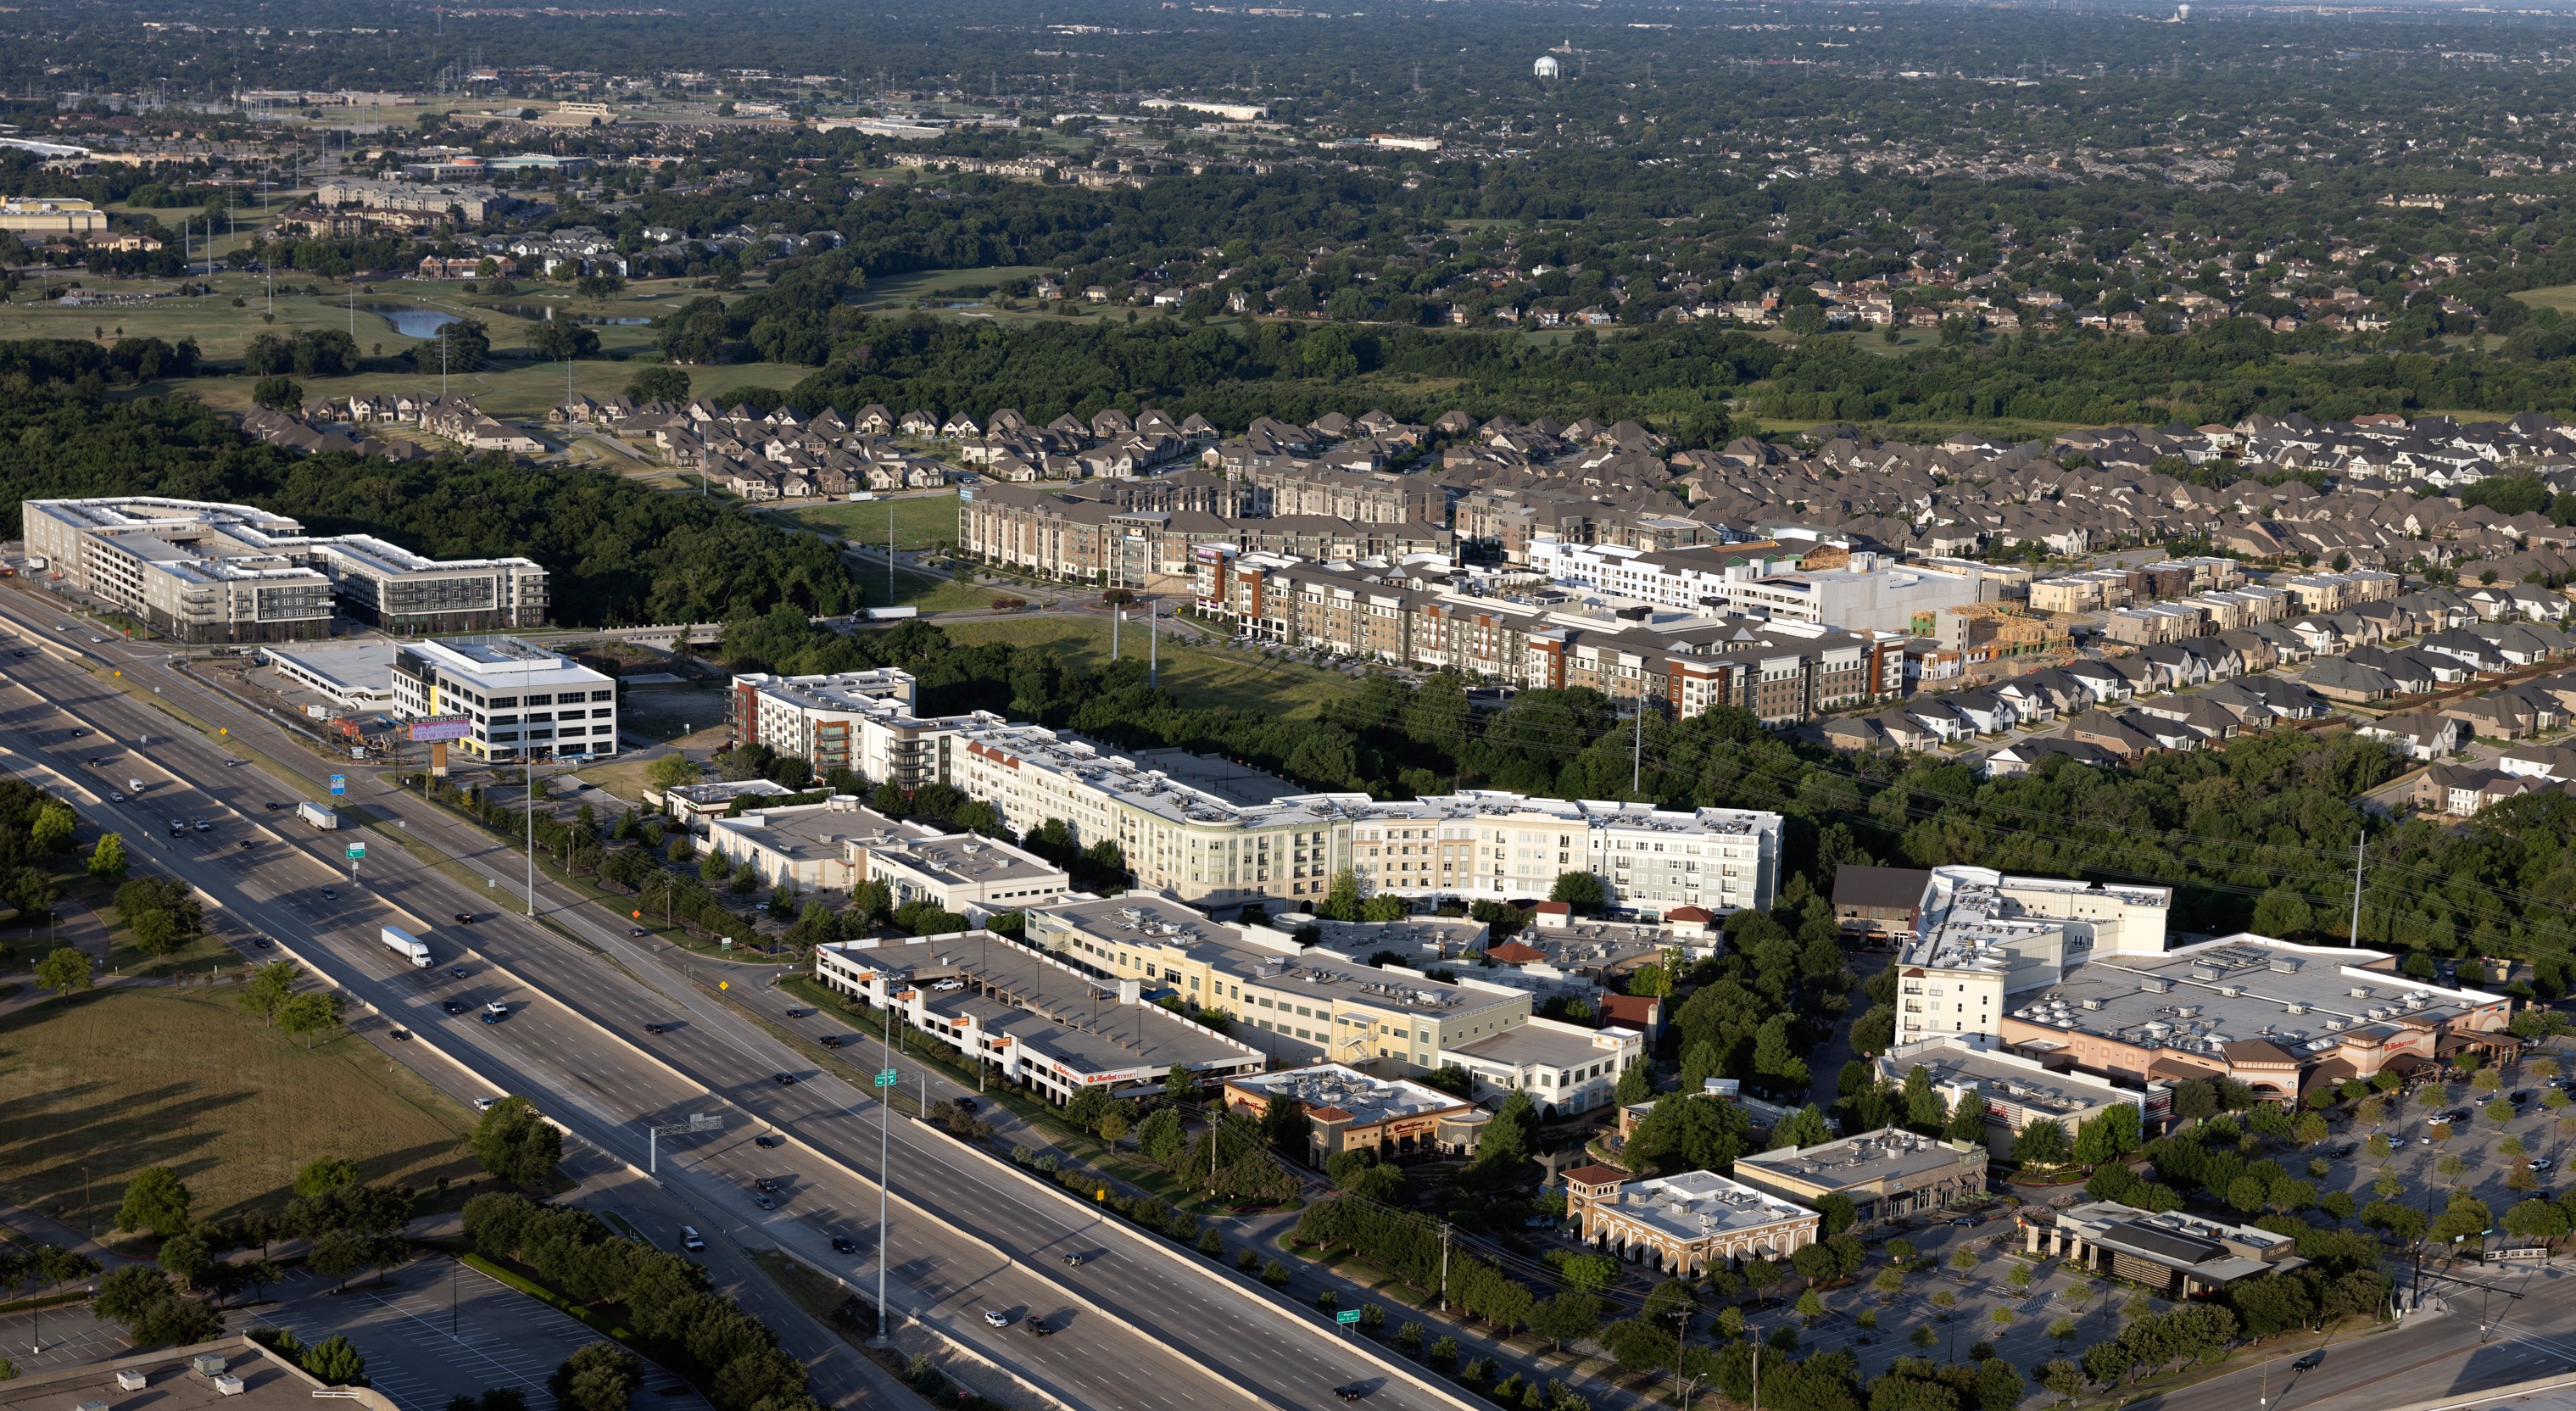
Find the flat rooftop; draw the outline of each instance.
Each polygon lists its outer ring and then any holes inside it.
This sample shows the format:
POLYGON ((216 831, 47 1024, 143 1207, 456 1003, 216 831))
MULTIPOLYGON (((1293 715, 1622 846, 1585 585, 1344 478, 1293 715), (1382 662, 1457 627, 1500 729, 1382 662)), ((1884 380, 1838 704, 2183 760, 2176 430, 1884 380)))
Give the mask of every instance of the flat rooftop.
POLYGON ((1738 1158, 1737 1165, 1776 1174, 1810 1184, 1839 1189, 1955 1168, 1970 1157, 1982 1167, 1987 1157, 1982 1144, 1970 1143, 1963 1149, 1951 1143, 1895 1128, 1883 1128, 1808 1147, 1785 1147, 1738 1158))
MULTIPOLYGON (((117 1411, 311 1411, 321 1384, 243 1336, 202 1344, 127 1355, 79 1365, 33 1370, 0 1384, 0 1411, 69 1411, 77 1405, 94 1402, 117 1411), (191 1361, 200 1354, 219 1360, 223 1371, 213 1375, 194 1369, 191 1361), (130 1391, 119 1383, 119 1372, 140 1374, 142 1386, 130 1391), (215 1376, 239 1379, 239 1389, 228 1394, 215 1376)), ((395 1411, 395 1404, 381 1392, 351 1388, 348 1396, 366 1411, 395 1411)))
POLYGON ((1618 1195, 1617 1214, 1651 1226, 1679 1240, 1693 1241, 1729 1232, 1755 1230, 1788 1221, 1817 1219, 1813 1211, 1713 1172, 1702 1170, 1623 1184, 1618 1195))
POLYGON ((397 644, 382 639, 343 643, 286 643, 263 645, 261 655, 347 695, 361 694, 390 695, 392 688, 392 667, 397 644))
POLYGON ((515 691, 567 685, 610 686, 614 680, 561 654, 512 636, 440 638, 405 642, 402 646, 444 669, 475 682, 488 691, 515 691))
POLYGON ((1471 1106, 1466 1100, 1417 1082, 1377 1078, 1340 1064, 1321 1064, 1278 1072, 1246 1075, 1228 1080, 1228 1086, 1268 1098, 1284 1096, 1298 1102, 1321 1120, 1346 1120, 1325 1115, 1337 1111, 1354 1124, 1364 1126, 1471 1106))
POLYGON ((1922 1066, 1935 1086, 1973 1086, 1989 1097, 2020 1106, 2034 1116, 2078 1114, 2113 1102, 2138 1102, 2142 1094, 2080 1073, 2046 1070, 2034 1061, 1993 1054, 1956 1042, 1926 1041, 1896 1049, 1883 1056, 1881 1071, 1901 1079, 1912 1067, 1922 1066))
POLYGON ((794 860, 843 860, 845 843, 901 840, 922 836, 918 827, 898 822, 861 805, 853 796, 837 796, 823 803, 764 810, 753 808, 737 818, 711 820, 711 829, 741 836, 764 848, 794 860))
POLYGON ((1035 1054, 1080 1073, 1106 1073, 1138 1068, 1217 1068, 1262 1062, 1259 1051, 1196 1025, 1154 1003, 1120 1000, 1118 983, 1090 978, 1004 937, 975 931, 889 943, 841 942, 825 946, 850 962, 882 969, 927 988, 947 979, 964 983, 959 990, 925 992, 925 1008, 951 1019, 970 1016, 990 1034, 1006 1035, 1035 1054))
POLYGON ((1257 946, 1232 927, 1215 923, 1194 910, 1156 896, 1133 893, 1124 896, 1045 907, 1029 914, 1033 936, 1064 930, 1111 947, 1145 945, 1170 946, 1234 979, 1274 990, 1297 990, 1323 1001, 1339 998, 1423 1017, 1461 1016, 1487 1007, 1525 1005, 1527 996, 1478 990, 1369 966, 1330 949, 1257 946))
POLYGON ((1446 1048, 1443 1053, 1468 1056, 1514 1067, 1533 1064, 1562 1069, 1577 1067, 1616 1054, 1616 1047, 1596 1041, 1595 1035, 1612 1040, 1631 1032, 1617 1026, 1577 1033, 1567 1033, 1530 1024, 1520 1024, 1465 1044, 1446 1048))
POLYGON ((981 885, 1015 881, 1033 881, 1064 876, 1064 870, 1018 848, 970 833, 924 838, 900 839, 877 845, 878 856, 899 859, 914 870, 946 884, 981 885))
POLYGON ((2159 955, 2097 958, 2070 969, 2056 983, 2006 997, 2009 1018, 2040 1027, 2112 1037, 2124 1042, 2222 1056, 2228 1044, 2264 1040, 2294 1059, 2324 1053, 2352 1035, 2432 1027, 2477 1008, 2502 1002, 2503 996, 2420 981, 2397 973, 2356 968, 2388 957, 2383 952, 2302 946, 2242 933, 2159 955))

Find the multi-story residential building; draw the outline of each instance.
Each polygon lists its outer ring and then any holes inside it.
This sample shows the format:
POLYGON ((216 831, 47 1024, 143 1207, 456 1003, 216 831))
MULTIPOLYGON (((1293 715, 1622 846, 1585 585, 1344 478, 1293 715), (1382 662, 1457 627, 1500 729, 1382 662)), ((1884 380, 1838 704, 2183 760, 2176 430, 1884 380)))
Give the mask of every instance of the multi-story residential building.
POLYGON ((853 847, 863 856, 866 880, 886 883, 896 906, 926 901, 979 925, 992 916, 1062 901, 1070 886, 1066 870, 1016 846, 972 833, 894 838, 853 847))
POLYGON ((958 730, 975 717, 919 718, 911 712, 916 682, 908 672, 890 669, 785 678, 760 672, 735 675, 730 684, 730 721, 737 744, 761 744, 779 753, 806 759, 818 777, 845 768, 875 782, 890 781, 908 791, 949 777, 947 746, 958 730))
POLYGON ((513 637, 427 639, 403 643, 395 653, 392 676, 393 710, 399 719, 464 718, 469 733, 455 744, 486 761, 554 757, 600 757, 619 751, 616 680, 559 654, 513 637))
POLYGON ((1432 980, 1417 971, 1372 967, 1321 947, 1302 948, 1266 928, 1239 928, 1210 920, 1168 896, 1134 891, 1117 898, 1073 901, 1028 912, 1027 943, 1092 973, 1169 992, 1200 1010, 1226 1014, 1276 1058, 1295 1063, 1321 1061, 1395 1072, 1429 1072, 1443 1065, 1449 1052, 1530 1021, 1529 994, 1464 978, 1454 982, 1432 980))
POLYGON ((1635 615, 1561 610, 1529 601, 1421 586, 1450 576, 1443 570, 1327 565, 1203 544, 1195 551, 1199 611, 1232 622, 1247 637, 1532 688, 1592 687, 1616 700, 1689 716, 1723 704, 1751 710, 1767 722, 1793 722, 1904 691, 1904 635, 1896 632, 1848 632, 1797 621, 1708 616, 1694 610, 1651 622, 1635 615))
POLYGON ((1684 611, 1714 610, 1767 620, 1922 634, 1938 611, 1995 599, 2001 588, 1978 568, 1902 563, 1868 551, 1854 552, 1838 544, 1819 544, 1794 552, 1775 540, 1649 552, 1617 546, 1567 543, 1542 533, 1530 549, 1530 565, 1557 582, 1595 589, 1614 597, 1684 611))
POLYGON ((948 1047, 1004 1082, 1018 1082, 1057 1104, 1087 1088, 1119 1093, 1162 1083, 1173 1066, 1215 1081, 1263 1072, 1269 1061, 1261 1050, 1146 1000, 1132 981, 1103 995, 1075 968, 1003 936, 977 931, 900 941, 864 940, 826 943, 815 949, 815 979, 827 988, 891 1014, 912 1032, 948 1047))
POLYGON ((1446 528, 1423 522, 1365 522, 1325 516, 1300 515, 1265 518, 1227 518, 1194 510, 1122 509, 1105 500, 1040 486, 982 484, 961 487, 960 546, 968 554, 1054 579, 1097 585, 1153 588, 1177 586, 1192 573, 1194 547, 1211 543, 1322 560, 1342 560, 1450 551, 1453 539, 1446 528))
POLYGON ((1537 1017, 1496 1034, 1443 1050, 1442 1059, 1467 1071, 1477 1099, 1499 1101, 1513 1091, 1526 1092, 1539 1108, 1543 1121, 1612 1104, 1620 1072, 1643 1056, 1643 1034, 1623 1027, 1590 1028, 1537 1017))
POLYGON ((547 616, 547 571, 523 557, 439 562, 368 535, 308 536, 295 520, 249 506, 146 497, 29 501, 21 509, 30 563, 186 642, 238 642, 290 640, 327 636, 335 607, 384 630, 405 633, 459 633, 543 626, 547 616))

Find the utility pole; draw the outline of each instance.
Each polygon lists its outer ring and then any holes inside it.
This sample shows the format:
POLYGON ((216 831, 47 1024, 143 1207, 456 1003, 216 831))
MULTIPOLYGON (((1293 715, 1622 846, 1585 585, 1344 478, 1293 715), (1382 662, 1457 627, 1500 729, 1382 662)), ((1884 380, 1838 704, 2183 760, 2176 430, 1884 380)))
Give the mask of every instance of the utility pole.
POLYGON ((889 1087, 892 1074, 890 1039, 893 1021, 890 984, 881 970, 878 979, 881 998, 879 1009, 881 1044, 881 1069, 875 1078, 875 1092, 880 1104, 880 1161, 877 1177, 880 1193, 878 1233, 878 1276, 877 1287, 878 1339, 881 1343, 888 1335, 888 1318, 886 1301, 888 1249, 890 1245, 888 1218, 890 1099, 889 1087))
POLYGON ((536 899, 534 869, 534 805, 538 784, 534 758, 532 754, 525 761, 527 833, 527 914, 531 919, 536 916, 536 899))

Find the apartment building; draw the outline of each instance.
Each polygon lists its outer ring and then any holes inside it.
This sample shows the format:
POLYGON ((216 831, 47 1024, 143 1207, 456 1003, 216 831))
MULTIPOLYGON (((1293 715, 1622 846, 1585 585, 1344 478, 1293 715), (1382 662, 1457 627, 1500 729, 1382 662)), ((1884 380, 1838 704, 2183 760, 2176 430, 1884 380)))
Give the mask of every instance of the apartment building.
POLYGON ((460 634, 544 626, 548 609, 547 573, 527 558, 437 561, 368 535, 310 536, 291 518, 244 505, 145 497, 118 497, 84 500, 29 500, 22 505, 23 532, 31 564, 185 642, 250 642, 326 637, 335 609, 390 632, 460 634))
POLYGON ((1007 825, 1021 832, 1060 818, 1083 846, 1116 840, 1140 886, 1213 907, 1276 899, 1307 907, 1327 893, 1337 872, 1352 870, 1365 891, 1419 898, 1493 899, 1544 896, 1563 872, 1589 870, 1602 879, 1615 905, 1655 914, 1684 905, 1719 911, 1768 906, 1778 881, 1779 815, 1712 808, 1684 814, 1613 802, 1553 800, 1487 790, 1387 803, 1344 792, 1301 795, 1241 805, 1045 728, 995 722, 963 729, 951 751, 951 783, 1000 810, 1007 825))
POLYGON ((1904 691, 1904 635, 1898 632, 1844 631, 1800 621, 1710 616, 1699 610, 1591 609, 1564 596, 1499 596, 1463 589, 1445 564, 1327 564, 1203 543, 1194 550, 1196 607, 1254 639, 1422 669, 1450 669, 1474 678, 1529 688, 1592 687, 1615 699, 1689 716, 1719 705, 1741 706, 1770 722, 1793 722, 1904 691))
POLYGON ((975 717, 919 718, 911 712, 916 682, 908 672, 891 669, 793 677, 759 673, 738 674, 730 680, 730 721, 737 744, 764 744, 778 753, 807 759, 818 778, 844 768, 876 782, 890 781, 908 791, 949 778, 947 748, 957 729, 975 717))
POLYGON ((476 758, 492 761, 554 757, 602 757, 619 751, 616 680, 550 650, 510 637, 428 639, 403 643, 395 652, 392 674, 393 713, 400 719, 463 718, 469 734, 454 743, 476 758))
POLYGON ((1052 579, 1110 587, 1158 588, 1178 584, 1192 573, 1194 547, 1211 543, 1327 561, 1449 551, 1453 539, 1447 528, 1424 522, 1366 522, 1313 514, 1237 519, 1191 510, 1125 509, 1082 490, 1011 484, 974 484, 960 487, 960 549, 987 562, 1008 565, 1052 579))
POLYGON ((1225 1013, 1254 1042, 1287 1063, 1327 1062, 1394 1072, 1427 1072, 1442 1066, 1450 1052, 1531 1021, 1530 995, 1501 986, 1432 980, 1414 970, 1373 967, 1321 947, 1302 948, 1267 928, 1243 928, 1212 921, 1172 897, 1139 890, 1109 899, 1075 900, 1027 913, 1027 944, 1092 973, 1170 993, 1201 1010, 1225 1013))
POLYGON ((1902 1087, 1914 1069, 1922 1067, 1931 1086, 1953 1112, 1970 1103, 1985 1116, 1987 1148, 1998 1157, 2009 1157, 2015 1138, 2034 1121, 2055 1121, 2070 1139, 2086 1124, 2121 1106, 2135 1110, 2142 1132, 2155 1133, 2171 1114, 2171 1083, 2155 1079, 2123 1084, 2109 1078, 2051 1066, 2011 1050, 1993 1035, 1963 1035, 1898 1045, 1876 1059, 1876 1075, 1881 1082, 1902 1087))

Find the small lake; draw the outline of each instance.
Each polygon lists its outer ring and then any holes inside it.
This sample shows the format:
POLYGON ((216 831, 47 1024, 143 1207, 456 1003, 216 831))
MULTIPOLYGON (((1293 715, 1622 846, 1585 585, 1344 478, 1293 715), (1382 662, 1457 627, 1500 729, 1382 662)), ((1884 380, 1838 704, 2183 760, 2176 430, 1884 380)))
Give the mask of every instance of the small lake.
POLYGON ((644 317, 600 317, 573 314, 559 306, 524 303, 497 303, 487 306, 494 310, 532 321, 554 321, 560 315, 582 324, 597 326, 640 326, 649 324, 651 319, 644 317))
POLYGON ((458 315, 441 310, 406 305, 384 304, 362 304, 361 308, 385 319, 400 335, 420 339, 432 338, 444 326, 461 321, 458 315))

